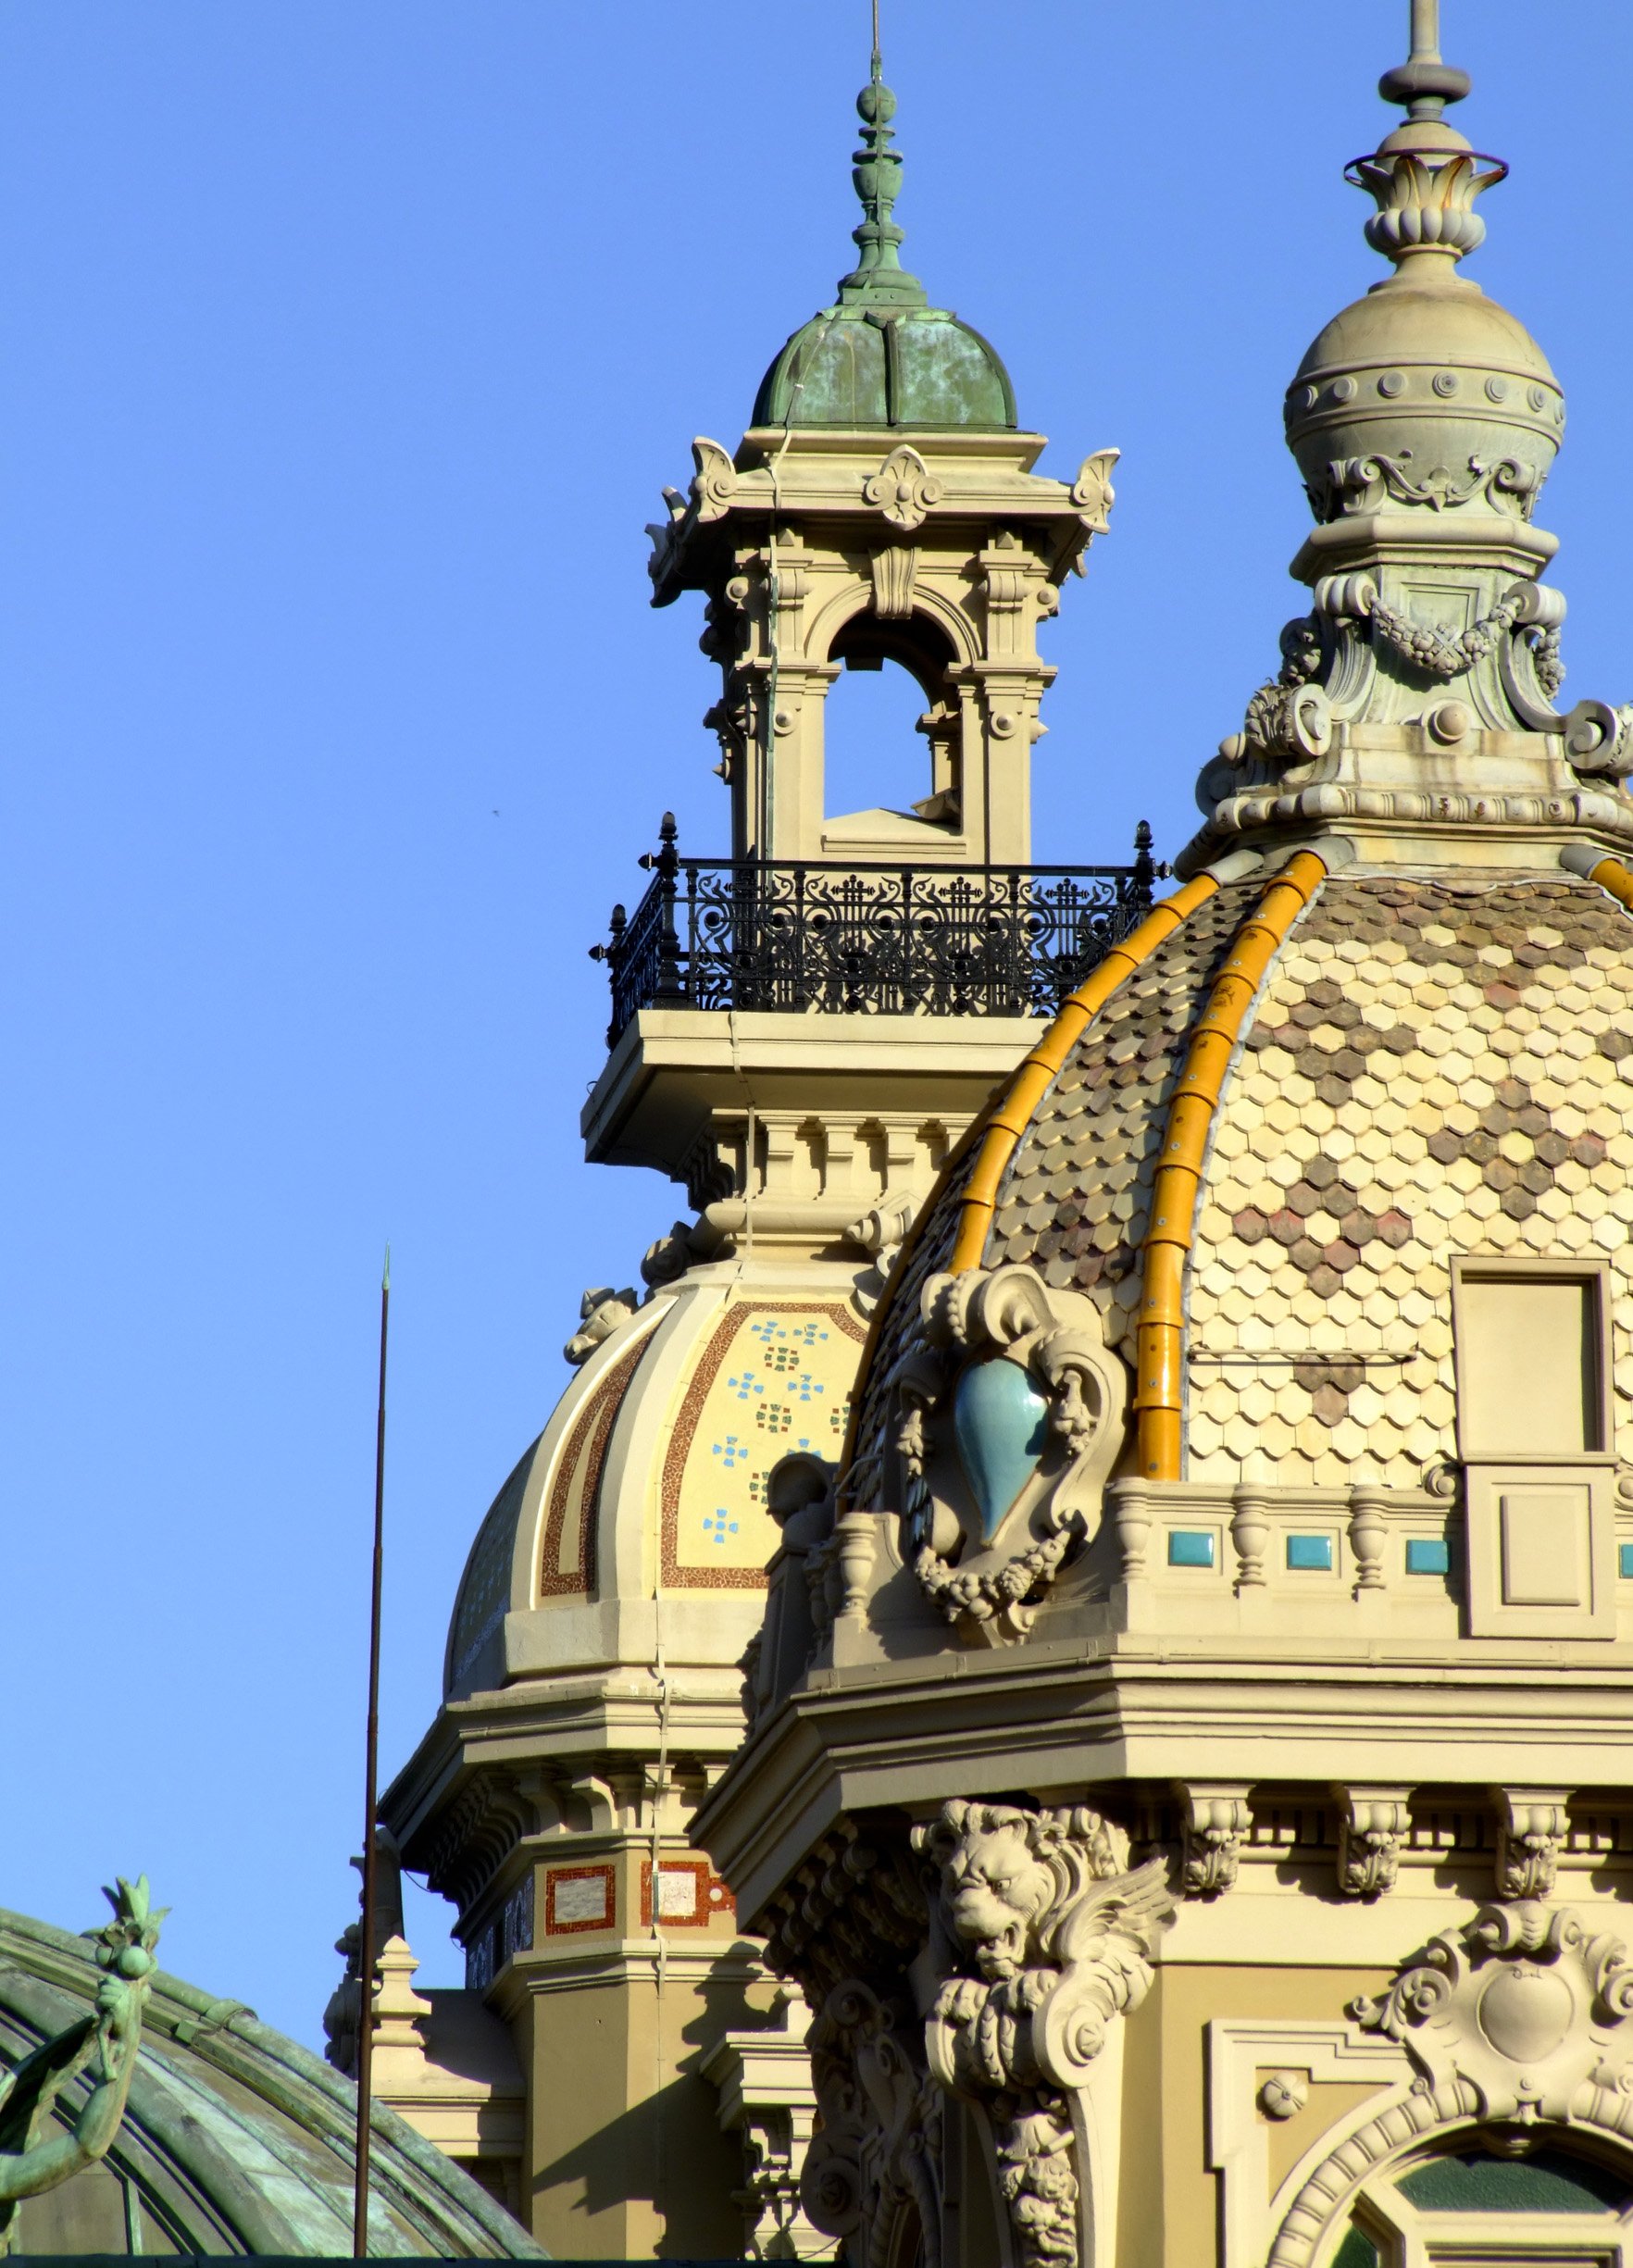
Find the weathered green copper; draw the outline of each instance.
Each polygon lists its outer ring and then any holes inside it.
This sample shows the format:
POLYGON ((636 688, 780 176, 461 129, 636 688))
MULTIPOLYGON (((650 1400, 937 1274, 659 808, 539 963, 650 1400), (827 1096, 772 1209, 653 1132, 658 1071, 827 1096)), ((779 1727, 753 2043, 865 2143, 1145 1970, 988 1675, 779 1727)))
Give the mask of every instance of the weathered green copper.
POLYGON ((883 82, 881 55, 874 48, 870 81, 857 98, 856 107, 863 123, 863 148, 854 153, 853 181, 865 218, 852 234, 861 255, 856 268, 840 281, 839 292, 841 305, 880 307, 927 307, 929 298, 920 280, 903 269, 898 253, 905 233, 891 217, 902 181, 903 159, 891 146, 895 138, 890 123, 897 109, 896 94, 883 82))
POLYGON ((97 1993, 95 2011, 46 2041, 14 2070, 0 2072, 0 2255, 8 2253, 19 2203, 58 2186, 107 2154, 123 2119, 140 2045, 143 2009, 156 1964, 153 1951, 166 1910, 154 1913, 145 1875, 132 1884, 119 1876, 116 1890, 105 1891, 114 1908, 114 1919, 94 1934, 95 1960, 106 1973, 97 1993), (52 2133, 59 2094, 89 2069, 93 2080, 84 2104, 70 2127, 52 2133))
POLYGON ((865 216, 854 233, 858 263, 838 284, 838 300, 792 335, 760 386, 752 421, 754 426, 1005 430, 1017 424, 1013 389, 1003 364, 988 341, 949 311, 931 307, 922 282, 901 267, 904 231, 892 217, 904 175, 902 156, 892 148, 896 95, 883 81, 880 53, 875 45, 869 82, 857 98, 863 146, 854 153, 853 181, 865 216))

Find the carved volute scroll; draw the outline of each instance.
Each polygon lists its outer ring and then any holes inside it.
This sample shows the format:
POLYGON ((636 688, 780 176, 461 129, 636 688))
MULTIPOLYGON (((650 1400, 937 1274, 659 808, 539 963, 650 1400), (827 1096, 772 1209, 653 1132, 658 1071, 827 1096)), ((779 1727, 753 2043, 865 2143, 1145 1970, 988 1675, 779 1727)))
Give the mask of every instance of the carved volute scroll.
POLYGON ((1151 1983, 1150 1956, 1174 1909, 1161 1860, 1120 1873, 1104 1821, 1084 1806, 1036 1813, 1010 1806, 953 1801, 913 1839, 937 1870, 930 1959, 941 1982, 924 2027, 929 2070, 944 2087, 979 2105, 991 2124, 1001 2188, 1021 2268, 1055 2268, 1081 2258, 1082 2119, 1075 2102, 1113 2020, 1140 2003, 1151 1983))
POLYGON ((1099 1312, 1086 1297, 1052 1290, 1029 1265, 931 1277, 922 1296, 923 1341, 901 1361, 891 1381, 896 1413, 896 1462, 905 1556, 932 1603, 967 1639, 1001 1644, 1023 1638, 1063 1564, 1098 1525, 1105 1480, 1122 1441, 1127 1390, 1124 1365, 1105 1346, 1099 1312))

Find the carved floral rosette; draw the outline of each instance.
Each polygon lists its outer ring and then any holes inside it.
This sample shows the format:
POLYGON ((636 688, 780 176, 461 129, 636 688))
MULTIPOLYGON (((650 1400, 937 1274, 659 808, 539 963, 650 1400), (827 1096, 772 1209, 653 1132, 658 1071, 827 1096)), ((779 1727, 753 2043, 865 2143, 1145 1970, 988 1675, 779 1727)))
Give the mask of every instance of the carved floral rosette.
POLYGON ((1081 1294, 1054 1290, 1027 1264, 931 1277, 922 1293, 923 1340, 899 1362, 890 1382, 895 1408, 895 1449, 906 1558, 936 1609, 966 1635, 996 1645, 1025 1637, 1041 1600, 1097 1521, 1107 1475, 1122 1440, 1127 1391, 1123 1364, 1105 1345, 1099 1311, 1081 1294), (1035 1410, 1038 1441, 987 1451, 991 1439, 1026 1423, 1035 1410))

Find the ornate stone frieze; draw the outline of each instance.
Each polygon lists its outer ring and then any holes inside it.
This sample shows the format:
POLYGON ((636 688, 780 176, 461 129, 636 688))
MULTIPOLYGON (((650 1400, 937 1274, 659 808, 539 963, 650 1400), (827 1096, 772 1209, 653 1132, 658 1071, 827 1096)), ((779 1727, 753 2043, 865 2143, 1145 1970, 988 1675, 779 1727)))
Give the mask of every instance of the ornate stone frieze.
POLYGON ((1174 1909, 1160 1860, 1120 1873, 1103 1820, 1086 1807, 1035 1813, 1007 1806, 953 1801, 913 1838, 939 1874, 931 1956, 942 1980, 925 2025, 929 2067, 944 2087, 981 2106, 991 2123, 999 2175, 1018 2262, 1028 2268, 1078 2260, 1082 2171, 1075 2102, 1114 2018, 1140 2003, 1151 1983, 1150 1956, 1174 1909))
POLYGON ((1460 469, 1440 463, 1420 471, 1412 461, 1415 453, 1408 446, 1397 456, 1383 454, 1339 458, 1330 461, 1324 479, 1312 486, 1311 501, 1318 517, 1324 520, 1377 511, 1386 502, 1422 506, 1437 513, 1475 504, 1486 504, 1529 520, 1546 472, 1513 455, 1492 461, 1471 455, 1460 469))
POLYGON ((927 1595, 949 1622, 991 1644, 1024 1638, 1040 1601, 1098 1514, 1105 1478, 1122 1439, 1126 1389, 1124 1365, 1105 1347, 1099 1310, 1082 1296, 1051 1290, 1031 1265, 1016 1265, 929 1278, 922 1296, 924 1341, 899 1363, 891 1381, 897 1411, 896 1448, 906 1533, 904 1552, 927 1595))

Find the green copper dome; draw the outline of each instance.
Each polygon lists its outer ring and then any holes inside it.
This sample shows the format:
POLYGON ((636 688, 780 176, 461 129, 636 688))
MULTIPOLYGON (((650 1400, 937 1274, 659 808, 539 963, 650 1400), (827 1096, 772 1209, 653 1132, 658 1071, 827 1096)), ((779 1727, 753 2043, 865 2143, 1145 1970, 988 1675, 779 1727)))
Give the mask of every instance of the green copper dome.
POLYGON ((855 154, 853 179, 865 216, 853 236, 861 255, 856 267, 839 285, 839 300, 795 332, 773 362, 758 391, 752 421, 755 427, 1013 429, 1017 425, 1013 388, 1003 363, 988 341, 950 311, 931 307, 920 280, 902 269, 898 252, 904 233, 891 217, 901 186, 902 156, 891 149, 896 97, 883 83, 877 48, 870 82, 857 99, 865 146, 855 154))

